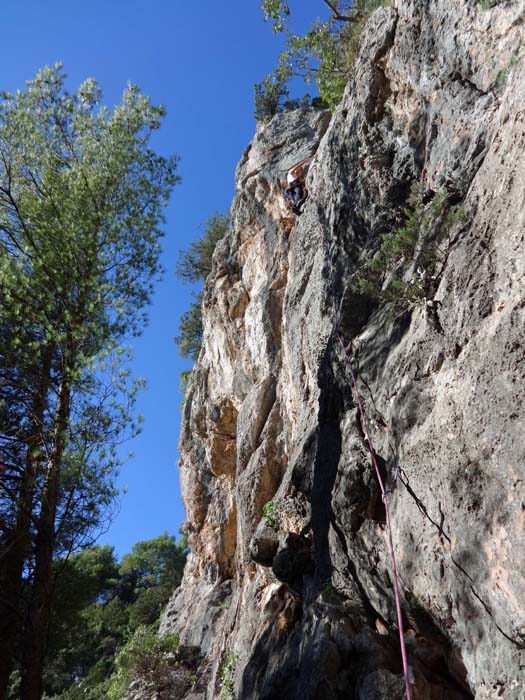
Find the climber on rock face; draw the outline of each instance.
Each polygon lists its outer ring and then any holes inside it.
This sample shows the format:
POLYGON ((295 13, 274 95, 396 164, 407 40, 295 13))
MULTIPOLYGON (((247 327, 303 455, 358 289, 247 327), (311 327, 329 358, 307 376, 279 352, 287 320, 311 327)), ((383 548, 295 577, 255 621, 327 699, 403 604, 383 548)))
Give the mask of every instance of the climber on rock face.
POLYGON ((302 213, 300 207, 304 202, 308 195, 305 185, 305 179, 308 168, 314 156, 310 157, 301 161, 290 168, 287 174, 287 187, 284 194, 285 200, 292 205, 292 211, 299 215, 302 213))

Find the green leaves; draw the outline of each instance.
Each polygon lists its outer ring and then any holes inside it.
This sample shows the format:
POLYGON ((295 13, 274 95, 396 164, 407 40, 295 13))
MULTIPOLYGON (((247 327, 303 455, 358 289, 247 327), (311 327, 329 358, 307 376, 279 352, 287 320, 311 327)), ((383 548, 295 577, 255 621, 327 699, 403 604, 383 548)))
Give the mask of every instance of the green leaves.
MULTIPOLYGON (((227 233, 229 225, 229 217, 215 212, 203 226, 203 234, 198 240, 191 244, 187 251, 181 253, 177 266, 177 276, 186 283, 201 283, 205 281, 212 269, 212 257, 217 244, 227 233)), ((179 325, 179 335, 174 338, 181 356, 196 360, 201 349, 203 328, 202 323, 202 291, 194 295, 195 300, 190 307, 181 317, 179 325)))
POLYGON ((288 3, 284 0, 263 0, 262 5, 265 21, 273 20, 273 25, 272 30, 276 33, 284 31, 287 23, 287 19, 290 14, 288 3))
POLYGON ((87 79, 73 96, 64 87, 65 76, 60 69, 43 68, 27 89, 4 101, 0 113, 1 156, 0 163, 0 226, 5 250, 16 265, 10 276, 18 275, 17 288, 24 282, 28 293, 18 296, 27 300, 36 294, 46 305, 51 317, 47 329, 62 345, 68 331, 81 343, 97 330, 120 335, 141 329, 143 317, 140 309, 149 301, 151 290, 150 280, 158 274, 162 215, 162 209, 177 178, 175 174, 176 159, 157 156, 147 145, 150 136, 159 126, 164 109, 155 106, 130 83, 124 92, 122 102, 111 115, 106 109, 98 109, 102 92, 94 79, 87 79))
POLYGON ((170 667, 169 657, 166 656, 174 653, 178 650, 179 642, 177 635, 166 635, 159 637, 155 627, 139 626, 129 641, 119 654, 116 661, 116 671, 112 678, 107 697, 111 700, 122 700, 126 697, 129 686, 133 680, 139 677, 151 684, 161 686, 170 667))
POLYGON ((255 111, 254 116, 257 121, 266 122, 279 112, 283 101, 289 94, 286 85, 287 78, 280 77, 281 66, 273 74, 265 77, 261 83, 254 85, 255 97, 255 111))
POLYGON ((272 500, 266 503, 263 507, 262 515, 264 519, 268 525, 272 526, 276 525, 278 520, 276 510, 275 502, 272 500))
POLYGON ((403 210, 403 225, 391 232, 384 234, 378 249, 372 258, 365 263, 355 278, 355 289, 360 293, 380 303, 388 303, 394 312, 402 312, 433 297, 440 272, 446 260, 450 244, 451 229, 463 220, 464 212, 460 205, 451 205, 450 196, 443 192, 434 193, 430 197, 417 182, 412 188, 408 201, 408 207, 403 210))
POLYGON ((177 265, 177 276, 182 280, 189 283, 205 281, 211 271, 213 253, 218 242, 226 235, 229 225, 229 216, 217 213, 211 215, 203 227, 203 235, 196 241, 190 245, 187 251, 181 253, 177 265))
POLYGON ((221 683, 220 694, 220 700, 235 700, 234 685, 234 676, 236 667, 238 660, 238 655, 234 653, 230 647, 227 651, 221 667, 220 673, 219 675, 221 683))
MULTIPOLYGON (((0 508, 12 533, 12 541, 21 545, 10 550, 12 578, 20 582, 4 609, 14 611, 21 601, 22 581, 31 598, 31 584, 40 585, 39 596, 48 596, 52 587, 44 583, 53 557, 88 545, 112 513, 116 496, 114 481, 119 465, 117 446, 140 429, 134 418, 136 392, 140 385, 129 375, 129 354, 119 348, 124 339, 142 332, 153 287, 161 272, 159 261, 164 207, 177 180, 177 158, 160 156, 150 146, 151 137, 159 127, 166 110, 153 104, 135 85, 127 84, 120 104, 111 111, 103 106, 101 89, 95 80, 88 77, 73 94, 68 91, 61 64, 44 68, 16 94, 3 94, 0 103, 0 413, 0 447, 9 466, 9 488, 0 492, 0 508)), ((45 640, 45 618, 34 634, 45 640)))
POLYGON ((168 584, 173 588, 179 585, 186 555, 185 550, 185 542, 176 543, 175 538, 165 532, 158 537, 150 540, 138 542, 134 545, 131 553, 124 556, 120 568, 120 575, 133 573, 139 581, 142 588, 150 586, 168 584))
MULTIPOLYGON (((383 5, 390 4, 388 0, 325 1, 324 5, 329 7, 331 13, 327 20, 314 19, 311 27, 304 35, 296 35, 289 29, 291 13, 288 4, 285 0, 263 0, 262 4, 265 20, 273 22, 273 31, 284 33, 286 37, 286 47, 279 57, 277 65, 273 72, 257 85, 255 94, 256 106, 256 119, 265 121, 279 111, 274 103, 287 94, 286 84, 292 77, 301 77, 308 84, 315 80, 322 99, 334 111, 342 96, 356 58, 360 37, 367 19, 374 10, 383 5)), ((320 2, 320 10, 324 6, 320 2)))
POLYGON ((148 664, 177 647, 176 640, 168 638, 158 639, 156 632, 160 613, 175 588, 180 582, 186 558, 186 543, 165 533, 158 537, 135 544, 130 554, 125 555, 119 565, 111 547, 90 547, 65 559, 54 561, 57 578, 57 593, 54 605, 50 640, 51 644, 45 676, 45 688, 48 695, 56 693, 53 699, 75 697, 74 677, 82 674, 82 696, 96 700, 106 696, 111 675, 113 690, 125 691, 132 675, 140 671, 141 664, 148 664))

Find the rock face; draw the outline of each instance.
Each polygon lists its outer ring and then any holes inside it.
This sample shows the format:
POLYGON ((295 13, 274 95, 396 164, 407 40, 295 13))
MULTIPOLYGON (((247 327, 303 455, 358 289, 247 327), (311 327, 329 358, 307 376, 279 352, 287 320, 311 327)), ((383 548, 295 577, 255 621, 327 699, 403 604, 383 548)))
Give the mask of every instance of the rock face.
POLYGON ((295 700, 401 700, 404 696, 384 508, 371 464, 347 359, 339 341, 352 347, 359 388, 388 493, 414 699, 525 699, 525 390, 525 188, 525 63, 519 59, 524 37, 525 1, 503 1, 490 8, 475 0, 398 0, 396 7, 379 9, 367 24, 351 82, 335 115, 309 110, 284 113, 258 128, 237 169, 231 231, 217 248, 205 292, 203 348, 187 389, 180 443, 182 483, 191 553, 182 585, 165 611, 161 631, 175 632, 203 658, 188 699, 295 700), (356 292, 355 277, 377 249, 383 235, 399 226, 414 182, 428 194, 444 193, 460 205, 464 216, 448 226, 446 250, 428 296, 396 316, 374 298, 356 292), (288 167, 317 151, 308 179, 310 196, 299 219, 289 213, 282 198, 282 186, 288 167))

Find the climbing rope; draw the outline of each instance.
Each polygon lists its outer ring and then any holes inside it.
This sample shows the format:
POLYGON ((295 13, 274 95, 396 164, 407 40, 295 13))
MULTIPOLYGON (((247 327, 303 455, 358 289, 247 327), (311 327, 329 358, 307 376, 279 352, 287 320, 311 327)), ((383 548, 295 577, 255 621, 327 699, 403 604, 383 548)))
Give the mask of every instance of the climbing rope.
POLYGON ((391 559, 393 585, 396 609, 401 652, 406 693, 406 700, 412 700, 409 671, 408 667, 400 600, 397 569, 389 508, 385 488, 378 465, 366 415, 358 388, 356 373, 352 365, 351 358, 346 348, 340 335, 337 334, 338 339, 350 370, 352 382, 364 432, 366 437, 372 461, 380 488, 385 509, 391 559))

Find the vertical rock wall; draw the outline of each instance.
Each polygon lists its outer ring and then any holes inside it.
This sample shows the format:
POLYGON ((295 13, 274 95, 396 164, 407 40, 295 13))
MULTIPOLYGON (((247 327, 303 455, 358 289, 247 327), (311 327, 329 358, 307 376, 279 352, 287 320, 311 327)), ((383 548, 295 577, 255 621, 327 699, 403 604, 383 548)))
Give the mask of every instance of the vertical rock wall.
POLYGON ((217 248, 205 292, 203 349, 188 386, 180 442, 180 470, 191 553, 182 585, 165 612, 162 629, 179 633, 184 644, 197 647, 202 660, 188 700, 237 697, 243 700, 402 699, 403 691, 384 513, 373 474, 347 366, 338 344, 339 335, 358 349, 360 385, 378 457, 389 490, 414 698, 436 700, 468 698, 518 700, 525 697, 525 495, 524 378, 525 240, 525 67, 521 59, 525 2, 500 2, 491 10, 475 0, 398 0, 396 7, 377 10, 366 27, 352 81, 335 116, 313 110, 287 112, 260 126, 237 169, 231 231, 217 248), (466 215, 449 230, 450 245, 430 298, 398 318, 354 290, 353 277, 375 250, 380 236, 398 225, 413 182, 430 193, 449 192, 466 215), (317 155, 308 178, 310 197, 297 220, 285 207, 281 191, 287 168, 316 151, 317 155))

